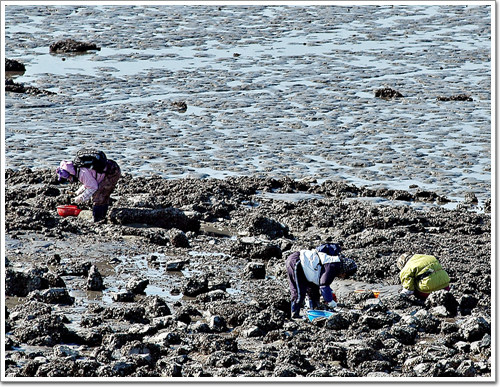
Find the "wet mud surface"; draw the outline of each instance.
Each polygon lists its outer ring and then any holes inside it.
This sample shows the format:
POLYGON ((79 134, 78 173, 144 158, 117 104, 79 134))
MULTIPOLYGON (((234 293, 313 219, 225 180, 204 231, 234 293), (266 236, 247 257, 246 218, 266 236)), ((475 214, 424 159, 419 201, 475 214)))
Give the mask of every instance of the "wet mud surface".
POLYGON ((59 164, 61 154, 74 154, 80 146, 100 144, 127 172, 136 176, 159 175, 168 178, 249 176, 301 179, 308 176, 380 188, 407 189, 412 185, 460 201, 471 191, 482 203, 491 196, 491 11, 489 5, 433 5, 307 6, 107 6, 7 5, 6 10, 6 58, 23 63, 25 72, 13 76, 16 83, 56 93, 48 96, 6 93, 6 160, 8 168, 47 168, 59 164), (61 42, 68 42, 62 52, 50 52, 61 42), (92 49, 84 52, 67 52, 68 48, 92 49), (86 42, 83 47, 72 42, 86 42))
POLYGON ((112 206, 105 223, 97 225, 90 221, 88 207, 77 217, 59 217, 55 207, 69 202, 74 186, 58 184, 53 169, 6 170, 6 251, 5 360, 7 377, 72 377, 211 378, 216 377, 341 378, 419 377, 488 378, 492 375, 491 288, 491 223, 489 213, 480 213, 469 203, 450 211, 427 199, 425 207, 416 206, 421 200, 414 193, 399 191, 396 199, 379 196, 373 191, 340 182, 246 177, 229 177, 225 179, 165 179, 160 176, 135 177, 125 173, 112 197, 112 206), (327 240, 341 243, 344 253, 357 261, 359 269, 354 278, 333 283, 340 307, 329 320, 291 320, 285 258, 296 249, 313 247, 327 240), (400 294, 396 258, 406 250, 436 255, 451 276, 452 290, 436 292, 425 302, 400 294), (372 290, 381 291, 376 299, 372 290))

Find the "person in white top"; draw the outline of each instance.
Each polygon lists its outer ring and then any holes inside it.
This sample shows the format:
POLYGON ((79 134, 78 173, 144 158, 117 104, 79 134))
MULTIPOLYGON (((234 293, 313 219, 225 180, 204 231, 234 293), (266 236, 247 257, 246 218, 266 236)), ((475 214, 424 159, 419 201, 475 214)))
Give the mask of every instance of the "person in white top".
POLYGON ((288 256, 286 263, 287 273, 289 282, 291 299, 291 318, 300 318, 300 309, 303 307, 306 294, 310 301, 309 307, 312 309, 319 307, 320 299, 320 293, 326 303, 330 308, 334 308, 338 305, 333 298, 333 294, 330 285, 335 278, 346 278, 352 276, 357 270, 357 264, 351 259, 346 257, 340 253, 340 245, 333 243, 319 245, 316 249, 310 250, 303 250, 295 252, 288 256))

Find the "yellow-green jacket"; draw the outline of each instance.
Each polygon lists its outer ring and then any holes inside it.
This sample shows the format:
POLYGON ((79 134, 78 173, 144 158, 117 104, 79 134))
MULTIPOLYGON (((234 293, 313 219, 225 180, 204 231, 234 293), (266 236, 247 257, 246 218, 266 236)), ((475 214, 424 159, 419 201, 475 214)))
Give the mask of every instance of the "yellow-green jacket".
POLYGON ((434 291, 442 289, 448 286, 450 281, 448 274, 441 266, 440 262, 432 255, 414 254, 407 262, 399 274, 403 288, 413 291, 417 290, 424 293, 430 293, 434 291))

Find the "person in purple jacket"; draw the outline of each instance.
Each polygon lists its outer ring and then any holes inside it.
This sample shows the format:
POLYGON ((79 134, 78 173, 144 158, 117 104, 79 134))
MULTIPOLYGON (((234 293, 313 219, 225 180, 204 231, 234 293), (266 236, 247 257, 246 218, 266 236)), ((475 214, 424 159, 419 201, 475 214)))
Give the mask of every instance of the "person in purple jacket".
POLYGON ((309 299, 309 308, 312 309, 319 307, 320 301, 320 293, 324 300, 330 308, 334 308, 338 305, 333 298, 333 294, 330 285, 335 278, 347 278, 353 275, 357 270, 357 266, 354 260, 346 257, 340 253, 340 245, 333 243, 323 244, 312 250, 300 250, 289 255, 286 261, 286 265, 290 289, 291 299, 291 314, 292 318, 300 318, 300 311, 304 304, 306 294, 309 299))
POLYGON ((105 219, 109 206, 110 196, 114 189, 118 181, 121 176, 121 172, 120 168, 116 162, 112 160, 108 160, 102 174, 92 169, 88 168, 75 168, 72 161, 62 160, 56 171, 59 180, 65 180, 72 182, 78 180, 83 184, 75 193, 77 196, 73 199, 75 203, 80 203, 92 199, 93 205, 92 209, 94 222, 98 222, 105 219))

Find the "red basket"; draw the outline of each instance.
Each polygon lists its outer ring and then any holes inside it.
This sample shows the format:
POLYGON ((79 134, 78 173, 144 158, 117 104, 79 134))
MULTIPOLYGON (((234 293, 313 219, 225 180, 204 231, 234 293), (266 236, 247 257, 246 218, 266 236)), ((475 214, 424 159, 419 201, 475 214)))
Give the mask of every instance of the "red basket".
POLYGON ((77 207, 79 206, 73 205, 62 205, 57 207, 57 211, 59 215, 63 217, 72 216, 78 216, 79 214, 82 210, 77 207))

